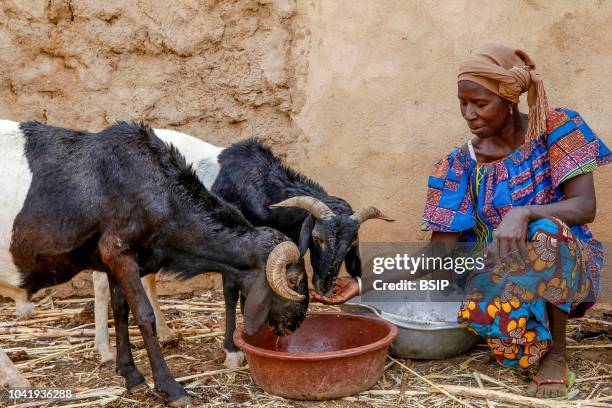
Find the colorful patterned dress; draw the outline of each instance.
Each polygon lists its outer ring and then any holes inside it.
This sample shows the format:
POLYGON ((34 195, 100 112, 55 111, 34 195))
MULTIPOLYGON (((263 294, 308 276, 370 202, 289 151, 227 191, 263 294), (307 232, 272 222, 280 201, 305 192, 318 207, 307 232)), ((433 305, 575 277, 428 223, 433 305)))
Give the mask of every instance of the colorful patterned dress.
MULTIPOLYGON (((460 310, 458 321, 486 339, 495 357, 504 365, 526 367, 534 363, 550 349, 552 340, 546 310, 546 302, 551 303, 573 316, 581 316, 595 301, 599 286, 599 272, 603 264, 603 245, 594 239, 587 225, 567 226, 555 218, 544 218, 530 223, 528 227, 528 242, 529 261, 528 268, 502 267, 471 273, 465 285, 465 297, 460 310)), ((462 148, 456 148, 445 158, 436 163, 433 174, 429 179, 426 207, 423 216, 422 230, 460 232, 460 242, 472 243, 482 248, 491 242, 496 227, 512 207, 555 203, 563 199, 561 184, 574 176, 593 171, 596 167, 612 162, 612 153, 576 112, 566 109, 556 109, 548 114, 547 133, 516 150, 505 158, 488 163, 477 164, 462 148)))

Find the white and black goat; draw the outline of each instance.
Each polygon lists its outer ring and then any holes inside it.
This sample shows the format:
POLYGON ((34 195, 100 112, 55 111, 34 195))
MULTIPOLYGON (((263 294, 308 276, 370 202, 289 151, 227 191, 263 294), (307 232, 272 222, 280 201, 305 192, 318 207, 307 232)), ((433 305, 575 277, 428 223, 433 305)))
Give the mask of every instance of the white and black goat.
MULTIPOLYGON (((26 296, 40 289, 67 281, 82 270, 91 269, 105 272, 110 282, 111 300, 116 330, 117 370, 125 379, 129 390, 145 384, 145 379, 135 366, 129 344, 128 311, 132 311, 141 332, 151 365, 155 387, 166 394, 172 405, 182 405, 189 401, 184 388, 174 380, 163 357, 156 335, 154 313, 141 284, 141 277, 161 270, 186 279, 210 270, 222 273, 224 280, 237 287, 247 297, 243 310, 247 333, 254 333, 265 321, 280 335, 296 329, 304 318, 308 302, 308 290, 304 265, 296 245, 285 235, 271 228, 253 226, 238 210, 207 190, 176 149, 169 147, 146 126, 118 123, 99 133, 78 132, 31 122, 18 123, 0 120, 0 215, 0 295, 12 297, 26 296)), ((21 384, 5 354, 0 352, 0 376, 13 386, 21 384)))

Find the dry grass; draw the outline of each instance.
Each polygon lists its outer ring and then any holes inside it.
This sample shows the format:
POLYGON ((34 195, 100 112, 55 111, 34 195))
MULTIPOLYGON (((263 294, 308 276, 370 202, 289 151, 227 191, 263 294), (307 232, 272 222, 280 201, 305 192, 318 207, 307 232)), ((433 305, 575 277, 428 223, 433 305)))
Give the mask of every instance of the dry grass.
MULTIPOLYGON (((267 394, 254 383, 247 368, 233 370, 223 369, 223 342, 224 309, 220 291, 191 296, 164 297, 161 301, 169 323, 180 335, 179 340, 164 346, 165 356, 173 372, 186 387, 196 406, 313 407, 389 407, 393 406, 428 407, 500 407, 509 406, 574 407, 609 407, 612 403, 612 309, 600 308, 590 311, 586 318, 572 320, 568 329, 571 369, 577 373, 578 380, 567 401, 545 401, 524 397, 523 393, 533 372, 504 368, 493 362, 485 347, 478 346, 466 355, 439 361, 414 361, 389 358, 384 375, 373 389, 358 395, 338 400, 319 402, 293 401, 267 394)), ((151 388, 129 394, 124 391, 122 378, 116 375, 112 366, 100 366, 93 345, 93 322, 91 299, 69 299, 61 301, 45 298, 37 305, 35 313, 26 321, 15 322, 13 303, 0 304, 0 344, 36 388, 70 388, 77 394, 72 401, 56 401, 0 402, 1 406, 30 407, 60 406, 65 407, 98 406, 117 407, 164 406, 164 398, 151 388)), ((135 362, 150 381, 151 373, 137 328, 131 327, 135 362)), ((329 310, 333 308, 314 305, 312 309, 329 310)))

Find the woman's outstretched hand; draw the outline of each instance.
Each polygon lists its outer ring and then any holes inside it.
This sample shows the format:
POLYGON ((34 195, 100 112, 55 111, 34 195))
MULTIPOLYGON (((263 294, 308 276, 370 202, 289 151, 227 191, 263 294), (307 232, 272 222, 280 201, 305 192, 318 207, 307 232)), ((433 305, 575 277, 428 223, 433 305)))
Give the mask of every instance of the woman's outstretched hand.
POLYGON ((324 296, 317 293, 315 291, 311 292, 311 299, 325 304, 334 305, 344 303, 359 294, 359 287, 356 280, 348 276, 341 276, 336 281, 330 296, 324 296))

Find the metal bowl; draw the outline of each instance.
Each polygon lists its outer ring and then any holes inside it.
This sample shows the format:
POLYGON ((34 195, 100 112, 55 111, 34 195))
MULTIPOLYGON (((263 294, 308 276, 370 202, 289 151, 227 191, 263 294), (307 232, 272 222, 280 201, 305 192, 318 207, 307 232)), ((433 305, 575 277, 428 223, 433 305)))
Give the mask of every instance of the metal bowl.
POLYGON ((390 347, 391 354, 401 358, 420 359, 442 359, 458 355, 466 352, 478 342, 480 338, 465 327, 458 324, 456 319, 460 304, 456 302, 379 302, 375 304, 369 304, 361 303, 361 299, 357 298, 340 306, 344 312, 358 314, 373 315, 385 320, 397 326, 399 335, 390 347))

